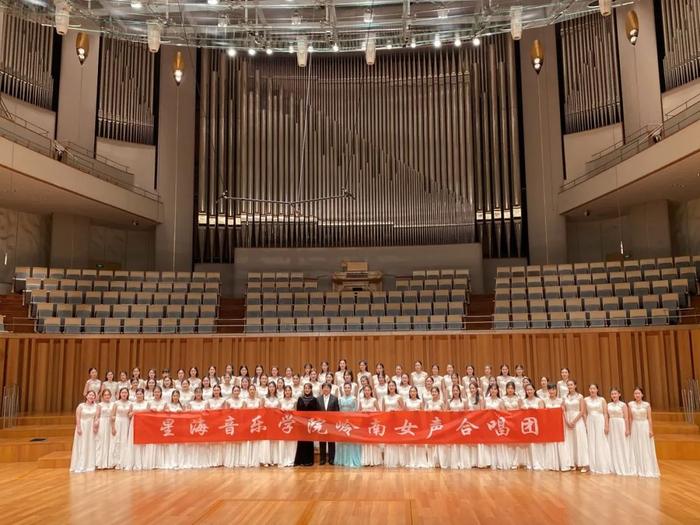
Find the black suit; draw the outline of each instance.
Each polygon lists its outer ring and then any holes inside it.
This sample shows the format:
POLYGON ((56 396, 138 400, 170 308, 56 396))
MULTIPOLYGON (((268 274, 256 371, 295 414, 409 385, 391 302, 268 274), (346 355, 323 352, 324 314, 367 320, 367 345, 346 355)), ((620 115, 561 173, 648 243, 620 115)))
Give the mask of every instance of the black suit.
MULTIPOLYGON (((335 459, 335 442, 319 442, 320 454, 320 461, 323 465, 327 459, 330 464, 333 464, 335 459)), ((318 408, 321 411, 339 411, 340 409, 337 397, 331 394, 329 397, 327 407, 327 409, 323 394, 317 398, 318 408)))

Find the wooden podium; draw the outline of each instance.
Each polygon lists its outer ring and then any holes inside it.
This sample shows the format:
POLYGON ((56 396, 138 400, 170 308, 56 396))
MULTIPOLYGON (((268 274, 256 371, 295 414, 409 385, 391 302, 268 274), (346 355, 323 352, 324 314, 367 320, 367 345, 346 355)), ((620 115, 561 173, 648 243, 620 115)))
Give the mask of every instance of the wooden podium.
POLYGON ((378 291, 382 289, 382 272, 378 271, 369 271, 367 262, 345 261, 342 265, 342 271, 333 273, 332 279, 334 291, 378 291))

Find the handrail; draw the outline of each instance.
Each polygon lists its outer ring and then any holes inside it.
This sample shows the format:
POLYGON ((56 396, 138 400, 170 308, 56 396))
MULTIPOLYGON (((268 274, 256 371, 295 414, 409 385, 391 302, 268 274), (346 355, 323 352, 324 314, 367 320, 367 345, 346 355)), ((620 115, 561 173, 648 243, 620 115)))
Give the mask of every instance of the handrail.
POLYGON ((664 114, 664 121, 669 119, 675 116, 685 110, 689 108, 699 102, 700 102, 700 92, 683 103, 673 108, 664 114))

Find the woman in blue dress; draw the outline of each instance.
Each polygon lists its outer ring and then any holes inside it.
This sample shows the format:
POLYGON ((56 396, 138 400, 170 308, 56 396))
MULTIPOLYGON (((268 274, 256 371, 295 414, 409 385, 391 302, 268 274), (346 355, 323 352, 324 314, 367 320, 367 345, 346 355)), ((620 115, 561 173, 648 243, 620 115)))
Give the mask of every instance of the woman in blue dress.
MULTIPOLYGON (((339 466, 354 467, 361 467, 361 445, 354 443, 349 443, 339 442, 336 446, 335 460, 334 464, 339 466)), ((342 396, 339 399, 340 412, 353 412, 357 411, 357 399, 352 396, 352 383, 344 383, 342 396)))

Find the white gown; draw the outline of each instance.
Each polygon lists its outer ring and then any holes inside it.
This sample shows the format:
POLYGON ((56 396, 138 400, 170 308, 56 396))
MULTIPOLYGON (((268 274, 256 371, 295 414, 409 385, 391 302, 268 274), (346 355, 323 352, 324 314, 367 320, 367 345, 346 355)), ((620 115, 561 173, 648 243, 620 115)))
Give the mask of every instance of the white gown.
POLYGON ((79 425, 81 435, 78 434, 78 425, 75 429, 72 450, 70 472, 78 473, 85 472, 94 471, 96 463, 96 434, 93 430, 97 408, 96 404, 81 403, 80 406, 81 411, 79 425))
MULTIPOLYGON (((385 467, 394 468, 402 466, 402 445, 396 444, 384 444, 384 463, 385 467)), ((401 398, 398 394, 390 395, 386 394, 383 399, 384 411, 389 412, 397 411, 400 409, 399 405, 399 401, 401 398)))
MULTIPOLYGON (((481 468, 486 468, 490 467, 491 463, 490 449, 484 444, 478 444, 476 445, 467 445, 471 450, 471 463, 472 467, 481 468)), ((476 397, 468 394, 465 401, 466 402, 467 410, 470 412, 480 411, 481 407, 479 403, 477 403, 476 397)))
MULTIPOLYGON (((545 445, 541 443, 532 443, 527 446, 526 452, 525 465, 527 469, 538 471, 540 470, 544 470, 545 458, 545 445)), ((540 404, 543 401, 536 397, 531 400, 526 398, 522 400, 524 409, 531 410, 540 408, 540 404)))
POLYGON ((516 394, 519 398, 524 399, 525 397, 525 389, 523 383, 523 381, 524 377, 513 376, 513 381, 515 385, 516 394))
MULTIPOLYGON (((565 425, 565 439, 570 455, 569 464, 573 467, 587 467, 589 464, 588 440, 586 430, 586 425, 581 417, 575 425, 573 429, 565 425)), ((566 421, 571 421, 580 414, 580 401, 583 396, 576 392, 573 396, 568 395, 563 399, 566 421)))
MULTIPOLYGON (((209 443, 209 465, 213 467, 223 466, 223 457, 225 444, 217 442, 209 443)), ((222 409, 226 407, 226 399, 222 397, 216 398, 218 399, 212 398, 208 400, 208 409, 213 411, 222 409)))
MULTIPOLYGON (((516 469, 521 465, 526 465, 527 461, 528 451, 529 445, 520 444, 518 445, 505 445, 505 449, 507 454, 507 468, 516 469)), ((507 411, 519 410, 520 406, 519 404, 520 399, 517 395, 511 396, 513 397, 503 396, 501 399, 507 411)))
POLYGON ((115 402, 116 411, 114 424, 117 433, 111 437, 110 443, 112 462, 117 469, 124 469, 128 467, 129 435, 129 431, 131 424, 131 420, 128 414, 131 407, 131 402, 119 400, 115 402))
MULTIPOLYGON (((181 468, 205 468, 210 466, 209 447, 209 443, 188 443, 179 445, 180 459, 180 464, 181 468)), ((192 400, 188 406, 188 412, 202 412, 206 410, 206 401, 202 401, 192 400)))
MULTIPOLYGON (((180 448, 182 445, 175 443, 171 444, 163 445, 163 452, 161 468, 166 469, 177 469, 181 468, 180 459, 181 459, 180 448)), ((181 404, 173 404, 169 402, 166 407, 167 412, 176 413, 184 412, 181 404)))
POLYGON ((114 467, 114 463, 112 458, 110 445, 112 440, 111 417, 111 413, 113 406, 113 402, 99 402, 100 414, 98 431, 96 439, 96 458, 95 465, 97 469, 110 469, 114 467))
MULTIPOLYGON (((566 439, 561 442, 552 442, 544 444, 544 468, 548 470, 557 471, 568 471, 572 469, 571 458, 572 457, 566 439)), ((545 409, 555 409, 561 412, 562 409, 563 399, 557 397, 553 399, 548 397, 544 402, 545 409)), ((566 425, 564 431, 566 435, 566 425)))
MULTIPOLYGON (((383 464, 381 445, 369 444, 363 444, 361 450, 362 466, 377 466, 383 464)), ((377 412, 376 404, 377 402, 375 398, 368 398, 362 397, 360 400, 360 411, 365 412, 377 412)))
POLYGON ((419 372, 419 373, 414 371, 410 373, 411 384, 416 387, 419 391, 425 385, 425 381, 428 376, 427 372, 423 371, 419 372))
MULTIPOLYGON (((507 445, 497 444, 487 444, 489 445, 484 445, 485 453, 490 460, 490 465, 492 469, 509 469, 511 465, 509 458, 510 454, 507 445)), ((501 406, 501 399, 488 397, 485 400, 485 409, 492 410, 499 410, 501 406)))
POLYGON ((399 385, 401 384, 397 385, 397 391, 398 393, 404 400, 405 401, 409 399, 409 393, 411 386, 409 385, 399 385))
POLYGON ((106 381, 102 382, 102 390, 108 390, 111 392, 112 396, 112 400, 116 399, 117 398, 118 388, 118 383, 115 381, 106 381))
MULTIPOLYGON (((426 444, 418 444, 416 445, 404 445, 404 451, 403 449, 404 458, 402 462, 405 467, 412 468, 427 468, 431 465, 428 464, 426 444)), ((417 411, 422 410, 422 401, 418 398, 414 400, 410 399, 405 399, 405 409, 408 411, 417 411)))
MULTIPOLYGON (((222 461, 224 467, 231 468, 245 466, 243 463, 242 451, 245 447, 245 443, 238 441, 234 441, 223 444, 223 456, 222 461)), ((244 404, 244 400, 242 399, 229 398, 226 402, 226 407, 228 408, 237 410, 243 408, 244 404)))
MULTIPOLYGON (((259 444, 259 459, 261 464, 266 465, 277 465, 279 460, 279 452, 280 442, 276 441, 263 440, 258 442, 259 444)), ((269 397, 264 397, 262 406, 265 408, 272 408, 279 409, 281 406, 280 400, 276 397, 271 398, 269 397)))
MULTIPOLYGON (((264 442, 257 440, 259 441, 248 441, 243 443, 241 463, 241 466, 246 467, 258 467, 261 463, 261 443, 264 442)), ((263 401, 258 398, 253 399, 246 399, 244 402, 244 408, 261 408, 263 405, 263 401)))
MULTIPOLYGON (((450 444, 450 468, 455 469, 469 469, 473 466, 472 450, 476 451, 474 446, 462 444, 450 444)), ((466 412, 466 402, 461 399, 450 399, 448 405, 449 411, 466 412)))
POLYGON ((559 380, 556 385, 557 385, 557 389, 558 397, 562 399, 566 398, 568 394, 568 387, 565 381, 561 380, 559 380))
MULTIPOLYGON (((162 468, 164 461, 165 449, 167 445, 148 444, 144 446, 142 470, 162 468)), ((162 397, 158 402, 154 399, 148 402, 148 411, 163 412, 167 404, 165 400, 162 397)))
POLYGON ((131 407, 132 413, 131 423, 129 427, 129 433, 128 437, 126 470, 142 470, 148 468, 146 453, 146 447, 149 445, 134 445, 134 413, 145 412, 148 410, 148 402, 144 400, 140 402, 133 402, 131 407))
POLYGON ((101 380, 97 379, 89 379, 86 381, 87 391, 92 391, 98 396, 102 386, 102 384, 101 380))
MULTIPOLYGON (((427 445, 427 452, 429 465, 434 467, 438 466, 443 469, 450 468, 451 450, 451 445, 427 445)), ((435 401, 431 399, 425 402, 425 411, 441 411, 445 409, 444 405, 441 400, 435 401)))
POLYGON ((636 470, 638 475, 644 477, 659 477, 660 475, 656 454, 654 438, 649 436, 649 423, 647 411, 649 403, 645 401, 638 403, 632 400, 628 405, 630 411, 631 425, 631 433, 630 438, 632 453, 634 458, 636 470))
MULTIPOLYGON (((279 448, 278 457, 278 465, 281 467, 293 467, 296 454, 297 445, 297 441, 279 441, 278 444, 279 448)), ((292 411, 296 410, 297 401, 293 397, 289 399, 283 398, 280 402, 280 408, 284 411, 292 411)))
POLYGON ((597 396, 597 398, 586 397, 585 400, 587 411, 586 425, 588 442, 589 462, 591 473, 608 474, 611 472, 611 464, 610 447, 607 436, 605 433, 605 416, 604 409, 606 402, 604 398, 597 396))
POLYGON ((498 375, 496 378, 497 384, 499 388, 499 394, 502 400, 506 395, 506 388, 508 383, 513 381, 515 379, 511 376, 506 376, 498 375))
POLYGON ((608 402, 609 428, 608 441, 609 441, 611 456, 611 471, 618 475, 636 475, 634 459, 630 445, 630 437, 625 434, 626 428, 623 409, 625 405, 622 401, 608 402))
POLYGON ((189 404, 194 398, 194 393, 192 389, 188 389, 187 391, 180 391, 180 402, 183 407, 189 404))

